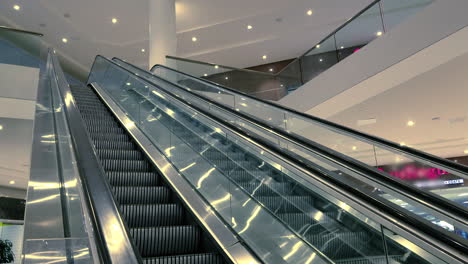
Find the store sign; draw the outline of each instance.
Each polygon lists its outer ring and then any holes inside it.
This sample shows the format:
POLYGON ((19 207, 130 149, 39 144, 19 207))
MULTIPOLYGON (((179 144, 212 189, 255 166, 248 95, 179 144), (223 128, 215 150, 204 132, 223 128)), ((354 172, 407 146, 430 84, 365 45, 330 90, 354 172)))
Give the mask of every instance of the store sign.
POLYGON ((384 169, 380 168, 378 169, 381 171, 387 172, 391 175, 404 180, 408 180, 433 179, 439 179, 441 175, 448 175, 449 173, 443 170, 436 168, 419 168, 414 165, 406 165, 406 166, 399 170, 395 171, 385 171, 384 169))

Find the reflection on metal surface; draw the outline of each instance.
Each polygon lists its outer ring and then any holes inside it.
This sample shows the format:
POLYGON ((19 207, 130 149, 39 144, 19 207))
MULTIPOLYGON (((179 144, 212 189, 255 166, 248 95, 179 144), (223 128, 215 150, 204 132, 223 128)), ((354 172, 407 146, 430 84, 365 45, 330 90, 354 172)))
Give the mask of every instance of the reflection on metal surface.
POLYGON ((297 252, 304 244, 301 240, 300 242, 298 242, 293 246, 291 251, 283 258, 286 260, 287 260, 297 252))
POLYGON ((217 205, 223 202, 227 201, 231 198, 231 194, 227 194, 227 195, 220 199, 212 201, 211 204, 216 207, 216 205, 217 205))
POLYGON ((171 154, 171 150, 175 149, 175 147, 173 146, 172 147, 166 148, 164 151, 167 156, 167 157, 171 157, 172 155, 171 154))
POLYGON ((211 169, 206 172, 206 173, 202 175, 197 184, 197 189, 199 189, 203 186, 201 186, 204 180, 206 180, 210 175, 216 168, 211 168, 211 169))
POLYGON ((52 200, 60 196, 60 194, 54 194, 56 195, 52 195, 42 198, 30 201, 28 201, 28 204, 32 204, 39 203, 47 201, 52 200))
POLYGON ((185 167, 179 170, 182 172, 183 172, 188 169, 194 166, 195 164, 196 166, 196 162, 194 162, 185 167))
POLYGON ((252 221, 256 218, 260 211, 262 207, 257 205, 254 210, 251 216, 247 221, 245 226, 244 229, 243 229, 238 233, 240 234, 244 233, 249 228, 252 221))

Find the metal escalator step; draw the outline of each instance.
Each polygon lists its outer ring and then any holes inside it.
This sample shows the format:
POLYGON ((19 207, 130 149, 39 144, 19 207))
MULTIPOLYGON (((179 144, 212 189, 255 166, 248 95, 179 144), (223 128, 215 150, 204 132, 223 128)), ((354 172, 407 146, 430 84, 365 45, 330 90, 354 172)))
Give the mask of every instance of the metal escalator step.
POLYGON ((169 226, 145 228, 131 228, 130 232, 136 245, 139 249, 142 257, 155 257, 165 255, 188 254, 196 253, 200 241, 201 233, 199 227, 189 225, 187 226, 169 226))
POLYGON ((109 178, 109 183, 113 186, 155 186, 159 184, 159 177, 160 177, 157 173, 153 172, 129 172, 125 171, 123 172, 107 172, 108 180, 109 178))
POLYGON ((130 142, 130 139, 127 135, 123 134, 102 133, 101 133, 90 133, 91 138, 95 140, 113 141, 130 142))
POLYGON ((244 169, 240 167, 236 167, 238 168, 233 169, 229 175, 230 178, 239 183, 242 182, 249 182, 256 179, 256 178, 247 171, 244 169))
MULTIPOLYGON (((94 142, 96 149, 108 149, 129 150, 133 150, 135 149, 135 145, 133 144, 134 143, 129 141, 125 142, 117 141, 99 140, 95 140, 94 142)), ((92 134, 94 132, 93 130, 92 134)))
POLYGON ((94 118, 89 118, 84 121, 90 126, 118 126, 118 123, 113 120, 108 120, 96 117, 94 118))
POLYGON ((121 127, 115 126, 88 126, 87 128, 89 132, 102 133, 125 133, 123 129, 121 127))
POLYGON ((202 254, 183 255, 173 256, 169 256, 154 258, 148 258, 143 260, 143 264, 221 264, 225 263, 221 255, 214 253, 206 253, 202 254))
POLYGON ((145 160, 122 160, 106 159, 102 159, 101 162, 105 171, 122 171, 143 172, 151 172, 152 167, 151 166, 149 162, 145 160))
POLYGON ((290 213, 301 212, 301 210, 297 207, 295 205, 300 202, 306 202, 306 201, 311 198, 307 196, 257 196, 257 199, 269 209, 279 213, 290 213))
POLYGON ((261 183, 257 182, 255 183, 247 182, 245 183, 239 183, 248 193, 253 194, 257 196, 275 196, 279 195, 278 192, 280 193, 290 187, 289 184, 285 183, 272 182, 268 183, 261 183))
POLYGON ((146 204, 169 203, 171 196, 171 192, 167 187, 159 186, 142 186, 138 187, 118 186, 113 186, 113 190, 115 198, 120 204, 146 204))
MULTIPOLYGON (((143 155, 140 151, 136 150, 132 150, 112 149, 97 149, 98 156, 102 159, 108 159, 129 160, 141 160, 143 159, 143 155)), ((117 135, 119 134, 114 134, 117 135)))
POLYGON ((108 110, 97 111, 88 109, 84 109, 79 107, 79 110, 82 115, 84 119, 95 117, 106 117, 108 118, 112 116, 108 110))
POLYGON ((84 112, 82 111, 81 113, 84 118, 86 119, 90 119, 94 118, 101 119, 107 121, 114 121, 115 123, 115 119, 109 114, 111 113, 104 113, 88 112, 84 112))
POLYGON ((121 206, 122 212, 128 225, 130 228, 141 227, 151 227, 162 226, 179 225, 183 224, 184 218, 184 214, 182 205, 176 204, 128 204, 121 206))
POLYGON ((321 226, 318 222, 309 215, 302 213, 284 213, 282 214, 278 214, 278 217, 288 224, 292 228, 297 231, 304 231, 308 234, 321 235, 329 233, 325 228, 321 226))
POLYGON ((306 239, 319 250, 329 257, 333 259, 340 259, 357 258, 362 257, 368 255, 366 251, 372 251, 371 249, 365 250, 365 248, 361 247, 360 244, 366 244, 359 242, 366 238, 364 233, 348 232, 346 233, 337 233, 325 235, 306 235, 306 239), (360 251, 364 249, 364 252, 360 251))

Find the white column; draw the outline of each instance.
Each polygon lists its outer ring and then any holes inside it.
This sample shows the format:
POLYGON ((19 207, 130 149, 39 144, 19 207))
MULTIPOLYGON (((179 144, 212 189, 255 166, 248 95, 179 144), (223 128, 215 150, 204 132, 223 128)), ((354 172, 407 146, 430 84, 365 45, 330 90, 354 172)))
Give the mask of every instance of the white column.
POLYGON ((175 0, 149 0, 149 68, 156 64, 162 64, 167 65, 165 55, 171 55, 176 56, 177 45, 176 26, 175 0))

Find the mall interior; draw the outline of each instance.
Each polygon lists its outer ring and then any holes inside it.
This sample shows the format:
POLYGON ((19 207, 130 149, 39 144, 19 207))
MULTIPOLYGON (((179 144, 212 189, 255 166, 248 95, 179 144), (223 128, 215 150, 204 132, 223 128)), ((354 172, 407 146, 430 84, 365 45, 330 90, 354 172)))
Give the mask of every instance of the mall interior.
POLYGON ((430 264, 468 264, 468 15, 468 1, 464 0, 127 0, 4 0, 0 2, 0 263, 37 263, 254 264, 430 264))

